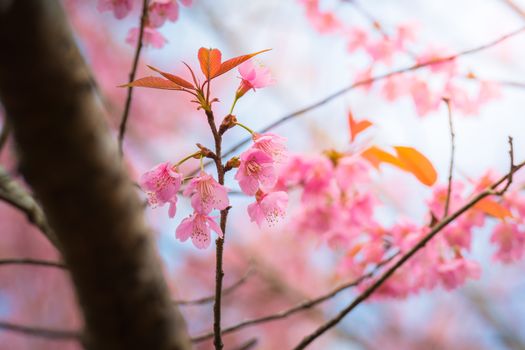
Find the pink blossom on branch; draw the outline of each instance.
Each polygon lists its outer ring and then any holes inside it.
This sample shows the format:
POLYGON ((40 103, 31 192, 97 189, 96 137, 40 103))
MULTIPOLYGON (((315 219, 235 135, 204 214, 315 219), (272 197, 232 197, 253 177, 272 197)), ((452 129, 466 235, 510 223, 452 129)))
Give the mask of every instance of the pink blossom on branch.
POLYGON ((178 19, 179 15, 179 7, 178 3, 174 0, 153 0, 149 6, 148 21, 148 26, 156 28, 161 27, 165 22, 167 20, 174 22, 178 19))
POLYGON ((140 179, 140 187, 147 192, 149 205, 155 206, 161 206, 167 203, 170 203, 169 214, 170 217, 174 217, 176 212, 177 193, 181 186, 182 180, 182 175, 172 168, 172 165, 168 162, 164 162, 143 174, 140 179))
POLYGON ((251 148, 241 154, 240 159, 240 165, 235 177, 235 178, 239 183, 241 190, 246 194, 251 195, 255 195, 260 186, 267 188, 272 188, 275 184, 277 180, 277 177, 272 157, 259 149, 251 148))
POLYGON ((183 242, 191 237, 193 244, 200 249, 205 249, 209 247, 211 240, 210 238, 211 230, 215 231, 219 237, 223 238, 223 232, 219 226, 212 217, 195 211, 190 217, 184 219, 180 224, 176 230, 176 238, 183 242))
POLYGON ((253 60, 249 60, 239 65, 238 70, 240 74, 242 79, 237 91, 236 96, 238 98, 242 97, 245 93, 251 89, 255 90, 256 89, 265 87, 274 83, 274 81, 268 68, 263 66, 259 64, 254 64, 253 60))
POLYGON ((256 222, 260 227, 265 219, 269 225, 273 225, 284 217, 288 201, 288 195, 285 191, 280 191, 268 193, 265 193, 259 190, 256 195, 256 202, 249 205, 247 209, 252 222, 256 222))
POLYGON ((255 133, 253 136, 254 143, 253 147, 261 150, 270 156, 271 156, 274 161, 278 162, 282 162, 287 156, 286 151, 286 144, 287 139, 278 135, 271 133, 267 133, 261 134, 255 133))
POLYGON ((191 180, 188 186, 184 191, 184 196, 191 196, 191 200, 192 206, 197 212, 205 214, 209 213, 214 209, 222 210, 229 206, 229 201, 226 188, 218 183, 213 177, 206 173, 202 172, 199 176, 191 180))
POLYGON ((97 10, 101 12, 108 11, 112 11, 114 15, 117 19, 121 19, 127 16, 132 9, 133 1, 131 0, 98 0, 97 6, 97 10))

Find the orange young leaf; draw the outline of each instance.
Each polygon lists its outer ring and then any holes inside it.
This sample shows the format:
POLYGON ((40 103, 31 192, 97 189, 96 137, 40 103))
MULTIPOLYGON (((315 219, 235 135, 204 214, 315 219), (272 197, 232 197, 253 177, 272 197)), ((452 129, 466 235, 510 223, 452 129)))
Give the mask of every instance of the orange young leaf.
POLYGON ((181 86, 169 80, 158 77, 149 76, 147 77, 141 78, 127 84, 121 85, 117 87, 142 87, 159 89, 176 90, 181 90, 181 86))
POLYGON ((397 158, 393 155, 375 146, 372 146, 361 153, 361 156, 371 163, 375 168, 379 168, 380 163, 388 163, 398 167, 404 170, 406 170, 403 163, 397 158))
POLYGON ((181 87, 191 89, 195 89, 195 88, 192 83, 191 83, 184 79, 178 76, 165 72, 161 71, 158 69, 152 66, 147 65, 149 68, 154 71, 160 74, 164 77, 181 87))
POLYGON ((436 182, 437 178, 437 173, 435 169, 432 164, 425 156, 415 149, 411 147, 407 147, 395 146, 397 157, 404 165, 404 169, 410 172, 422 183, 428 186, 432 186, 436 182))
POLYGON ((368 128, 369 127, 373 125, 370 121, 367 120, 355 121, 353 117, 353 113, 349 110, 348 120, 350 129, 351 141, 352 142, 354 141, 358 134, 362 132, 368 128))
POLYGON ((499 203, 489 198, 484 198, 473 207, 487 214, 500 219, 504 219, 508 217, 513 217, 510 211, 499 203))
POLYGON ((226 61, 221 64, 219 69, 216 74, 214 74, 209 78, 214 78, 223 74, 227 72, 241 64, 251 58, 261 53, 266 52, 272 50, 270 49, 266 49, 257 52, 232 58, 226 61))
POLYGON ((200 64, 201 70, 208 80, 209 79, 213 78, 219 70, 221 66, 221 52, 217 49, 208 49, 201 47, 198 52, 198 57, 200 64))

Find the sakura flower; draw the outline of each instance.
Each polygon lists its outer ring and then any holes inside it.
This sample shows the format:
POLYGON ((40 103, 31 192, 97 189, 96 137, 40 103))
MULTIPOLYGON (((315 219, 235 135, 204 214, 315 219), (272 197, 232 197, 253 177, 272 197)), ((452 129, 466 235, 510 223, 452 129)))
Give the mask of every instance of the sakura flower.
POLYGON ((133 0, 98 0, 97 6, 97 10, 101 12, 108 11, 113 11, 114 16, 118 19, 121 19, 127 16, 127 15, 132 9, 133 0))
POLYGON ((254 134, 253 139, 254 143, 253 147, 261 150, 273 158, 273 160, 277 162, 281 162, 285 159, 286 155, 286 148, 285 143, 287 139, 272 133, 267 133, 263 134, 254 134))
POLYGON ((496 260, 505 263, 510 263, 518 260, 522 258, 525 252, 525 231, 516 224, 504 223, 499 223, 493 231, 491 238, 491 242, 497 245, 497 250, 493 257, 496 260))
POLYGON ((229 205, 229 201, 226 188, 218 183, 213 177, 206 173, 202 172, 200 175, 192 180, 184 191, 184 196, 191 196, 192 207, 198 212, 204 214, 210 213, 212 209, 216 209, 223 210, 229 205))
POLYGON ((256 202, 249 205, 247 209, 252 222, 256 222, 260 227, 264 219, 270 225, 275 224, 279 219, 284 217, 286 208, 288 203, 288 196, 286 192, 280 191, 268 193, 264 193, 259 190, 256 195, 256 202))
POLYGON ((457 258, 450 261, 445 262, 440 265, 437 270, 441 278, 443 285, 447 290, 451 290, 465 283, 466 278, 479 279, 481 274, 481 270, 478 263, 461 258, 457 258))
POLYGON ((415 77, 411 83, 410 92, 417 111, 418 115, 423 116, 429 113, 438 109, 440 102, 440 97, 431 91, 427 83, 417 79, 415 77))
POLYGON ((183 242, 191 237, 193 244, 200 249, 206 249, 210 244, 211 239, 210 238, 211 230, 215 231, 219 237, 223 238, 223 233, 219 225, 215 222, 213 218, 205 214, 194 212, 190 217, 186 218, 181 222, 176 231, 176 238, 183 242))
POLYGON ((149 26, 156 28, 161 27, 165 22, 167 20, 174 22, 178 19, 179 13, 179 7, 178 3, 174 0, 153 0, 149 7, 148 22, 149 26))
POLYGON ((149 205, 155 206, 161 206, 167 203, 170 203, 169 214, 170 217, 174 217, 176 212, 177 193, 180 188, 182 181, 182 175, 172 168, 171 164, 168 162, 164 162, 143 174, 140 179, 140 187, 147 192, 149 205))
MULTIPOLYGON (((156 29, 145 26, 143 36, 143 44, 147 46, 148 44, 154 48, 159 49, 163 47, 167 42, 167 41, 156 29)), ((126 39, 127 43, 131 45, 136 45, 138 41, 140 30, 139 28, 131 28, 126 39)))
POLYGON ((267 153, 255 148, 251 148, 240 155, 240 165, 235 177, 244 193, 250 195, 255 195, 260 185, 266 188, 270 188, 274 186, 277 180, 273 159, 267 153))
POLYGON ((265 87, 274 83, 274 80, 271 75, 269 69, 261 65, 255 65, 252 60, 249 60, 239 65, 238 70, 241 76, 242 81, 241 82, 236 93, 236 97, 239 98, 243 96, 248 90, 252 89, 256 89, 265 87))

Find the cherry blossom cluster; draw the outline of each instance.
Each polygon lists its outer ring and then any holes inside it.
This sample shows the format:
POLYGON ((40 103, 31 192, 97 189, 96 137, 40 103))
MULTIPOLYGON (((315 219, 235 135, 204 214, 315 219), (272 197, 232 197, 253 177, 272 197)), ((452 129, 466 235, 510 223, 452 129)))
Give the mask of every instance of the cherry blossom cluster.
MULTIPOLYGON (((175 22, 179 17, 179 6, 178 1, 185 6, 190 6, 193 0, 151 0, 148 5, 146 22, 144 27, 143 38, 142 42, 155 48, 161 48, 166 44, 167 40, 157 29, 161 27, 168 21, 175 22)), ((122 19, 131 13, 138 0, 98 0, 97 9, 102 12, 110 10, 117 19, 122 19)), ((134 27, 129 30, 126 40, 126 42, 132 45, 136 45, 140 32, 140 28, 134 27)))
MULTIPOLYGON (((359 154, 345 154, 330 150, 321 156, 292 155, 282 167, 276 189, 295 189, 301 191, 300 204, 289 223, 289 230, 301 236, 306 235, 316 237, 333 249, 340 257, 337 272, 339 277, 347 279, 356 278, 398 253, 387 265, 393 264, 402 253, 408 251, 430 232, 433 225, 445 217, 445 209, 448 193, 448 185, 436 185, 428 202, 429 213, 419 224, 405 219, 387 227, 377 218, 376 209, 382 205, 379 195, 373 191, 373 167, 367 158, 359 154)), ((509 192, 502 202, 487 198, 452 222, 391 277, 378 291, 378 296, 403 298, 420 291, 433 289, 440 286, 448 290, 461 286, 466 280, 479 278, 481 269, 478 263, 468 258, 471 249, 474 232, 489 229, 488 220, 497 222, 491 230, 491 241, 496 249, 494 259, 506 264, 522 258, 525 252, 525 195, 516 189, 509 192)), ((455 212, 476 194, 488 187, 495 177, 484 176, 475 183, 452 182, 447 215, 455 212)), ((364 283, 359 288, 365 289, 369 284, 364 283)))
MULTIPOLYGON (((355 82, 364 81, 385 72, 385 68, 392 70, 400 66, 406 66, 406 62, 417 64, 429 63, 448 56, 450 50, 434 47, 427 47, 413 52, 410 47, 415 46, 416 32, 413 25, 403 24, 397 26, 387 33, 380 23, 373 22, 374 32, 359 26, 348 26, 333 13, 327 10, 320 10, 320 0, 298 0, 305 8, 307 17, 314 28, 321 34, 340 35, 347 43, 347 49, 350 54, 357 54, 362 53, 368 57, 369 62, 366 67, 352 69, 359 72, 355 75, 355 82)), ((431 64, 425 69, 420 69, 416 72, 406 72, 402 74, 393 75, 379 82, 364 85, 364 90, 379 89, 384 98, 389 101, 394 101, 406 96, 411 99, 419 116, 424 116, 438 109, 443 98, 448 98, 453 108, 465 115, 477 115, 481 106, 499 97, 500 93, 499 85, 494 82, 479 80, 474 73, 462 73, 455 59, 447 61, 431 64), (433 77, 433 83, 429 84, 425 77, 431 73, 433 77), (477 82, 477 86, 468 82, 469 80, 477 82)))
POLYGON ((249 91, 265 87, 275 83, 267 67, 253 62, 252 57, 262 52, 239 56, 223 62, 220 50, 200 48, 198 56, 202 71, 206 79, 204 83, 200 83, 192 69, 188 66, 194 83, 181 77, 150 67, 163 77, 144 77, 122 86, 131 86, 183 91, 195 97, 194 103, 198 103, 198 109, 204 109, 216 142, 222 142, 222 135, 228 130, 239 125, 251 134, 253 142, 249 148, 223 165, 221 157, 198 143, 199 150, 176 163, 164 162, 143 174, 140 180, 140 185, 147 195, 149 204, 154 207, 158 206, 169 205, 168 213, 170 218, 175 217, 177 201, 181 191, 183 196, 190 198, 193 213, 182 221, 176 230, 176 237, 182 241, 190 239, 197 248, 206 249, 211 243, 211 231, 215 232, 219 237, 223 237, 223 230, 211 214, 213 210, 226 211, 229 207, 228 189, 224 185, 224 173, 237 167, 235 179, 244 194, 255 197, 255 202, 248 206, 248 214, 251 220, 260 226, 265 222, 271 226, 284 216, 289 197, 285 191, 272 191, 277 181, 277 173, 279 166, 287 159, 286 138, 272 133, 257 133, 238 121, 232 113, 237 101, 249 91), (218 100, 211 97, 209 88, 212 79, 234 68, 238 68, 241 80, 235 94, 230 112, 223 120, 219 128, 216 128, 212 109, 212 104, 218 100), (179 165, 192 158, 201 158, 201 169, 198 176, 185 178, 179 169, 179 165), (220 182, 204 170, 202 158, 211 158, 217 165, 220 182))

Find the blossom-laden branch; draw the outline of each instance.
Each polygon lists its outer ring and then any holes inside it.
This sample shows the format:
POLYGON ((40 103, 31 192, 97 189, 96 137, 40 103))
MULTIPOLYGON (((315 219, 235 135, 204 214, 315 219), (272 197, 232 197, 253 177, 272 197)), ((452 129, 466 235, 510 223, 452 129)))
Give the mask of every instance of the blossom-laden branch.
MULTIPOLYGON (((525 31, 525 27, 521 27, 496 39, 479 46, 475 47, 446 56, 418 63, 383 74, 360 80, 340 89, 329 95, 311 104, 280 118, 258 131, 260 133, 265 133, 287 122, 324 105, 354 89, 390 78, 390 77, 417 70, 434 65, 451 61, 461 57, 477 53, 493 47, 525 31)), ((223 157, 227 157, 233 154, 251 141, 251 137, 246 137, 231 147, 222 154, 223 157)), ((189 174, 192 175, 196 174, 200 170, 196 169, 189 174)), ((204 166, 208 166, 213 163, 209 161, 204 163, 204 166)))
POLYGON ((237 101, 249 91, 261 88, 271 84, 273 80, 267 68, 254 64, 250 59, 266 50, 232 58, 223 62, 221 50, 201 47, 198 52, 199 64, 205 79, 201 83, 189 65, 185 64, 189 71, 193 82, 153 67, 148 67, 163 77, 151 76, 143 77, 122 86, 126 87, 134 86, 179 91, 194 96, 192 102, 198 105, 197 110, 204 110, 214 143, 214 152, 197 142, 200 151, 186 157, 182 161, 175 164, 164 162, 141 176, 140 186, 148 193, 148 202, 155 206, 170 203, 169 216, 175 217, 178 192, 184 180, 192 178, 182 194, 191 198, 191 204, 194 210, 193 214, 183 220, 176 230, 176 237, 183 242, 191 237, 193 243, 199 250, 209 247, 211 240, 211 231, 217 232, 216 247, 215 292, 213 312, 214 346, 219 350, 223 348, 221 333, 221 309, 223 272, 223 254, 226 223, 230 206, 227 190, 224 186, 225 172, 238 168, 235 177, 244 193, 255 197, 255 202, 248 207, 248 213, 252 221, 261 224, 264 218, 270 225, 283 216, 288 199, 287 195, 284 191, 271 192, 277 181, 275 165, 284 159, 286 148, 284 144, 286 139, 273 134, 259 134, 252 132, 248 126, 238 122, 236 117, 232 114, 237 101), (230 112, 223 119, 218 129, 212 106, 218 99, 212 97, 211 81, 238 66, 241 82, 235 93, 230 112), (236 126, 241 126, 250 133, 254 146, 239 156, 231 159, 223 165, 222 144, 224 132, 236 126), (180 163, 194 156, 199 157, 201 161, 200 174, 185 177, 177 170, 180 163), (203 158, 211 158, 216 166, 217 180, 204 171, 203 158), (220 221, 218 225, 210 214, 215 209, 220 210, 220 221))
MULTIPOLYGON (((174 303, 181 306, 200 305, 204 305, 211 302, 215 302, 215 295, 216 294, 196 299, 188 300, 174 300, 174 303)), ((228 287, 223 289, 222 294, 223 296, 231 293, 244 284, 253 273, 255 271, 250 267, 247 272, 238 280, 234 283, 228 287)))
MULTIPOLYGON (((138 38, 137 42, 134 56, 130 73, 129 74, 129 82, 131 83, 135 78, 139 60, 141 52, 143 46, 143 42, 144 30, 147 22, 148 12, 148 6, 149 0, 143 0, 142 9, 140 19, 138 38)), ((126 129, 127 123, 129 116, 131 105, 132 100, 133 86, 129 86, 127 90, 127 95, 123 113, 121 119, 119 130, 118 139, 119 151, 122 157, 123 153, 123 145, 126 129)))
MULTIPOLYGON (((334 297, 342 291, 357 286, 365 280, 375 275, 379 270, 382 267, 392 260, 398 254, 395 254, 379 263, 377 265, 373 270, 349 282, 345 283, 322 295, 316 298, 302 302, 288 309, 269 315, 244 321, 232 326, 223 329, 221 334, 228 334, 250 326, 286 318, 296 313, 310 309, 315 306, 334 297)), ((192 342, 201 342, 209 339, 214 336, 214 332, 210 332, 205 334, 191 338, 192 342)))
POLYGON ((473 207, 479 202, 485 198, 494 195, 502 196, 509 187, 512 182, 513 174, 520 169, 525 166, 525 161, 514 166, 512 139, 509 137, 510 148, 509 152, 510 156, 510 171, 487 189, 479 193, 468 202, 455 212, 434 225, 428 234, 424 236, 421 240, 405 253, 373 283, 367 288, 333 318, 321 326, 312 333, 304 338, 293 350, 304 349, 316 339, 336 325, 349 313, 356 307, 364 301, 368 299, 372 294, 415 254, 425 246, 436 235, 449 224, 473 207), (497 188, 505 182, 504 188, 498 190, 497 188))
POLYGON ((42 209, 32 196, 32 195, 13 179, 11 177, 4 168, 0 166, 0 200, 2 200, 16 208, 25 214, 29 222, 36 226, 57 249, 59 249, 59 242, 54 232, 50 226, 42 209))

